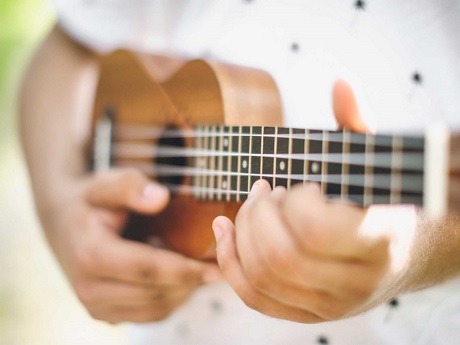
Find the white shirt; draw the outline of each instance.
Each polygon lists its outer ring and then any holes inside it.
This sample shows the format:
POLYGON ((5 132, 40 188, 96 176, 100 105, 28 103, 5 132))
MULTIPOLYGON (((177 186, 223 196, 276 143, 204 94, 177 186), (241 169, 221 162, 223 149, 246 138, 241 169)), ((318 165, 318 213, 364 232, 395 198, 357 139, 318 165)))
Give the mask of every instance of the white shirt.
MULTIPOLYGON (((337 0, 114 0, 55 0, 61 25, 76 39, 93 49, 104 52, 119 48, 127 48, 149 52, 211 58, 267 70, 277 82, 282 96, 286 125, 310 128, 334 128, 331 95, 333 82, 341 77, 353 85, 365 121, 378 131, 421 131, 437 121, 445 122, 452 128, 460 128, 460 2, 453 0, 367 0, 359 1, 337 0)), ((354 344, 456 344, 460 342, 460 281, 456 280, 434 288, 402 296, 392 303, 351 319, 314 325, 307 325, 272 319, 248 309, 224 283, 203 288, 167 320, 153 324, 137 326, 133 334, 132 344, 354 344)))

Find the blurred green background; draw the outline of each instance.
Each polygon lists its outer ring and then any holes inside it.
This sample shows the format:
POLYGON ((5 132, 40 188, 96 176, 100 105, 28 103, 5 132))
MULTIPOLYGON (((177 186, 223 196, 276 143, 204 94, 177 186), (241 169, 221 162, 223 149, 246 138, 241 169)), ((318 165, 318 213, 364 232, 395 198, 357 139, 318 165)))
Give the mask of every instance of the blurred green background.
POLYGON ((19 143, 16 126, 18 93, 22 76, 32 53, 54 23, 54 18, 51 0, 0 0, 0 345, 76 345, 97 344, 101 345, 122 344, 123 334, 122 329, 91 320, 78 302, 49 251, 35 215, 28 179, 19 143))

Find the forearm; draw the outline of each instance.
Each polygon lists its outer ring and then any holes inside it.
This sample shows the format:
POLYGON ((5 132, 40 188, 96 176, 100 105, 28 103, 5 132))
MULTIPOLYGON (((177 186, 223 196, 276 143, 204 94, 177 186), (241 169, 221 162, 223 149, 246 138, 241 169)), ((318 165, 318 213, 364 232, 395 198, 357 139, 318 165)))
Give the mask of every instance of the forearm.
POLYGON ((367 305, 367 309, 374 307, 379 304, 401 294, 416 291, 435 286, 453 278, 460 277, 460 219, 458 214, 451 213, 443 218, 431 218, 424 212, 412 206, 372 206, 368 210, 361 225, 360 233, 364 235, 387 238, 388 242, 388 261, 385 274, 367 305))
POLYGON ((34 193, 39 211, 44 211, 63 198, 73 180, 84 173, 85 169, 84 152, 89 134, 90 117, 93 97, 97 81, 97 57, 92 53, 79 46, 70 39, 56 27, 49 35, 35 54, 26 73, 21 91, 20 112, 20 124, 21 136, 26 158, 29 167, 34 193))
POLYGON ((413 272, 413 285, 415 289, 420 289, 432 286, 453 278, 460 276, 460 218, 458 214, 451 214, 441 220, 436 220, 430 219, 424 215, 418 215, 417 235, 413 247, 413 262, 411 266, 415 268, 413 272))

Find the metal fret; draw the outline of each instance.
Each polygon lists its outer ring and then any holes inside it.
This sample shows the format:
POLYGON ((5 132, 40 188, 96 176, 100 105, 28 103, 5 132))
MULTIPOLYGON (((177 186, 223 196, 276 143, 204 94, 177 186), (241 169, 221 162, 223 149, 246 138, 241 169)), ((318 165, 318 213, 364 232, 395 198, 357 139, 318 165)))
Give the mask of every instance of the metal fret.
MULTIPOLYGON (((299 129, 292 129, 291 147, 291 151, 293 155, 300 154, 305 154, 305 142, 307 141, 305 138, 305 130, 299 129)), ((306 163, 306 160, 296 159, 290 159, 291 171, 292 174, 303 175, 304 177, 300 180, 296 181, 296 180, 289 179, 291 186, 297 183, 304 183, 307 171, 305 167, 306 163)))
POLYGON ((397 168, 398 163, 400 168, 401 166, 399 162, 394 159, 398 158, 392 153, 393 141, 393 137, 386 135, 382 135, 378 136, 374 136, 374 148, 375 160, 373 166, 373 176, 379 176, 380 180, 384 179, 385 183, 388 186, 385 188, 379 187, 374 184, 372 190, 373 198, 379 196, 383 200, 387 198, 386 204, 390 202, 391 188, 392 168, 397 168), (379 163, 383 159, 379 158, 383 155, 389 156, 389 164, 385 167, 381 167, 379 163))
POLYGON ((343 133, 343 137, 342 150, 343 158, 341 172, 342 170, 342 180, 340 193, 341 197, 342 198, 349 193, 349 180, 348 176, 349 172, 349 161, 348 156, 350 153, 350 140, 351 138, 350 133, 348 130, 344 130, 343 133))
MULTIPOLYGON (((312 139, 308 140, 309 142, 308 147, 309 151, 305 153, 318 154, 323 154, 323 147, 322 136, 323 132, 319 130, 309 130, 307 137, 313 137, 317 135, 315 134, 320 134, 317 139, 312 139)), ((312 178, 316 176, 322 177, 322 160, 310 160, 308 166, 307 172, 308 176, 307 178, 311 181, 315 179, 312 178)), ((323 185, 321 182, 321 189, 323 188, 322 185, 323 185)))
POLYGON ((223 170, 223 139, 224 137, 222 136, 224 127, 221 124, 216 131, 218 134, 218 154, 219 152, 218 158, 217 169, 220 173, 217 178, 217 190, 218 188, 217 196, 217 200, 221 201, 222 199, 222 192, 223 188, 222 183, 223 178, 222 174, 223 170))
POLYGON ((215 169, 216 164, 215 163, 215 157, 211 153, 217 151, 216 150, 216 137, 215 126, 209 126, 209 130, 210 136, 209 140, 210 144, 210 148, 211 154, 210 153, 208 160, 209 158, 209 170, 211 171, 211 175, 208 178, 208 199, 212 201, 215 197, 214 186, 215 177, 212 173, 215 169))
POLYGON ((251 161, 250 166, 250 171, 251 175, 249 179, 249 190, 257 180, 261 178, 262 172, 262 164, 261 164, 263 157, 261 157, 262 149, 263 136, 262 135, 263 127, 252 127, 251 130, 252 131, 251 138, 251 147, 250 151, 251 155, 250 157, 251 161))
MULTIPOLYGON (((332 134, 327 133, 325 139, 327 142, 327 149, 326 151, 328 155, 338 155, 342 158, 337 162, 327 162, 325 169, 326 173, 322 173, 328 177, 331 176, 340 176, 339 181, 331 181, 327 178, 326 189, 326 193, 328 196, 332 196, 336 198, 342 195, 343 176, 342 172, 343 158, 343 144, 341 141, 331 140, 332 134)), ((339 135, 343 141, 343 133, 340 132, 335 135, 339 135)))
POLYGON ((276 182, 276 176, 277 164, 277 160, 276 156, 277 152, 278 136, 277 137, 278 131, 278 127, 275 127, 274 148, 273 146, 274 153, 273 164, 273 177, 272 188, 273 188, 277 185, 276 182))
POLYGON ((364 189, 363 202, 364 206, 372 205, 373 195, 373 188, 369 186, 373 185, 373 178, 374 170, 373 168, 375 160, 374 136, 366 134, 365 145, 365 160, 364 175, 365 173, 364 180, 364 185, 365 185, 364 189))
MULTIPOLYGON (((275 127, 265 127, 264 130, 263 144, 262 148, 263 148, 262 152, 263 160, 262 171, 263 175, 272 175, 274 172, 274 158, 273 156, 275 148, 274 149, 275 141, 274 135, 275 133, 275 127), (273 155, 270 157, 265 154, 273 155)), ((270 184, 273 188, 274 177, 272 178, 262 176, 262 178, 266 179, 270 184)))
POLYGON ((393 154, 391 171, 390 174, 390 203, 395 204, 401 202, 402 182, 401 174, 402 158, 402 154, 401 156, 402 151, 403 141, 401 137, 395 136, 392 139, 392 154, 393 154))
MULTIPOLYGON (((230 176, 231 168, 231 157, 229 154, 228 156, 223 162, 223 171, 227 171, 227 173, 226 177, 222 182, 222 188, 227 190, 226 191, 226 201, 230 201, 231 200, 230 196, 231 186, 231 174, 230 176)), ((225 128, 224 126, 225 133, 227 134, 224 138, 223 144, 226 149, 227 153, 231 152, 232 142, 231 130, 230 127, 226 126, 225 128)))
MULTIPOLYGON (((194 165, 196 169, 200 169, 201 167, 202 156, 198 156, 194 158, 194 165)), ((202 141, 200 136, 196 136, 194 140, 196 149, 200 151, 202 147, 201 143, 202 141)), ((198 187, 200 184, 201 177, 198 175, 194 175, 192 181, 193 181, 193 185, 198 187)), ((194 189, 193 193, 195 198, 199 198, 200 194, 199 195, 198 188, 194 189)), ((200 127, 199 126, 198 131, 200 131, 200 127)))
MULTIPOLYGON (((207 177, 205 173, 202 176, 200 184, 201 189, 200 194, 200 198, 205 199, 206 195, 206 193, 207 177)), ((208 130, 207 126, 203 126, 203 131, 201 132, 205 134, 202 137, 202 148, 205 150, 209 149, 208 148, 208 136, 209 138, 208 130)), ((202 161, 201 167, 204 172, 207 168, 207 157, 203 156, 201 161, 202 161)))
MULTIPOLYGON (((424 200, 425 191, 424 186, 424 174, 428 173, 424 169, 426 156, 425 155, 425 138, 402 137, 402 145, 401 152, 402 150, 401 175, 401 203, 408 203, 414 197, 424 200), (409 183, 414 182, 414 179, 410 176, 415 174, 419 176, 419 179, 415 180, 415 185, 417 192, 413 192, 409 191, 405 188, 409 183), (408 156, 413 156, 414 154, 418 155, 418 167, 410 164, 406 158, 408 156)), ((446 154, 440 148, 438 154, 441 155, 446 154)), ((423 204, 422 200, 419 204, 423 204)))
MULTIPOLYGON (((305 159, 304 166, 304 178, 303 183, 304 185, 308 182, 309 166, 310 163, 308 159, 305 159)), ((304 141, 304 152, 305 154, 309 153, 310 148, 309 147, 310 140, 307 138, 307 134, 310 132, 307 130, 304 131, 305 136, 304 141)))
MULTIPOLYGON (((293 129, 291 128, 289 128, 288 150, 288 153, 290 157, 292 157, 292 152, 293 152, 292 148, 293 142, 293 129)), ((288 175, 291 176, 292 172, 292 158, 290 158, 288 160, 288 175)), ((287 189, 290 189, 291 187, 291 183, 292 179, 290 176, 287 180, 287 189)))
POLYGON ((237 191, 236 195, 236 199, 237 201, 241 201, 240 189, 241 173, 241 142, 242 136, 241 138, 242 132, 242 128, 240 125, 238 128, 239 137, 238 135, 238 151, 236 152, 240 153, 238 156, 237 163, 238 161, 237 171, 238 173, 237 178, 237 182, 236 191, 237 191))
MULTIPOLYGON (((328 165, 327 161, 323 158, 323 160, 321 164, 321 189, 322 193, 327 195, 327 183, 328 165)), ((328 154, 328 144, 327 133, 325 130, 323 133, 322 149, 323 157, 328 154)))
POLYGON ((251 178, 250 176, 252 169, 252 141, 253 127, 251 126, 249 130, 249 143, 248 156, 249 160, 248 173, 248 181, 247 186, 248 196, 252 186, 251 182, 251 178))
MULTIPOLYGON (((364 177, 365 169, 363 165, 350 163, 348 166, 349 171, 349 175, 355 180, 354 184, 348 186, 348 195, 344 194, 348 199, 360 205, 362 205, 364 197, 364 177)), ((350 132, 350 153, 355 154, 360 154, 365 155, 366 147, 366 136, 365 134, 350 132)))
MULTIPOLYGON (((239 156, 233 156, 232 154, 231 161, 231 169, 230 167, 231 172, 237 172, 238 174, 234 175, 233 173, 230 177, 230 192, 238 192, 239 181, 239 167, 240 161, 239 156)), ((234 153, 234 152, 238 153, 240 146, 240 127, 231 127, 231 152, 234 153)), ((239 199, 238 193, 230 193, 230 200, 235 201, 239 199)))
POLYGON ((250 151, 249 147, 250 141, 250 126, 243 126, 240 130, 241 135, 240 142, 240 150, 239 148, 240 155, 240 159, 239 190, 242 193, 238 193, 240 197, 240 201, 244 201, 247 197, 247 193, 249 184, 249 155, 250 151))
POLYGON ((262 179, 264 163, 263 155, 264 141, 264 137, 265 127, 262 127, 261 130, 261 145, 260 154, 261 152, 260 161, 260 179, 262 179))
POLYGON ((285 128, 278 128, 278 138, 276 142, 276 152, 281 158, 276 159, 276 163, 274 164, 276 176, 275 186, 282 186, 287 187, 287 180, 286 176, 288 171, 289 158, 285 158, 289 153, 289 139, 288 137, 289 133, 289 129, 285 128))

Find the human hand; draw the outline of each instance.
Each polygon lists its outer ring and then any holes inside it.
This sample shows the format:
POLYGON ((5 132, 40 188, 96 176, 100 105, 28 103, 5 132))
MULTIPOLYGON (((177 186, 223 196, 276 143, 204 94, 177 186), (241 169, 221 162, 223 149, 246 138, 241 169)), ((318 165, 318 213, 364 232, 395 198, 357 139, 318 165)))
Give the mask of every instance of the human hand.
MULTIPOLYGON (((216 218, 213 225, 217 240, 217 258, 223 274, 236 292, 248 306, 270 316, 308 323, 339 319, 365 311, 401 292, 402 286, 401 277, 405 275, 409 259, 407 255, 415 227, 413 208, 407 207, 401 208, 377 207, 365 210, 343 202, 327 202, 314 183, 303 187, 295 187, 289 192, 282 188, 276 188, 272 192, 267 181, 261 180, 254 185, 249 198, 242 207, 236 219, 235 226, 225 217, 216 218)), ((338 81, 334 90, 334 110, 339 127, 346 127, 356 131, 369 131, 361 119, 351 88, 344 82, 338 81)))
POLYGON ((326 201, 315 184, 311 184, 306 187, 295 187, 289 192, 282 188, 276 188, 272 192, 266 180, 259 180, 254 185, 249 198, 240 210, 234 226, 227 218, 218 217, 213 225, 217 240, 217 257, 224 276, 243 301, 250 307, 270 316, 294 321, 310 323, 340 319, 363 312, 387 300, 400 293, 402 277, 407 273, 408 256, 414 225, 398 221, 412 212, 410 208, 395 210, 382 207, 368 211, 343 203, 326 201))
POLYGON ((125 321, 141 322, 154 321, 165 318, 176 308, 183 303, 194 290, 202 284, 219 279, 220 273, 216 264, 200 262, 170 251, 123 239, 120 234, 127 220, 129 211, 147 214, 154 214, 161 211, 168 203, 169 195, 167 189, 154 182, 150 181, 140 173, 132 170, 113 170, 94 175, 73 184, 74 188, 68 193, 66 199, 40 214, 49 242, 65 271, 80 300, 94 318, 114 323, 125 321))

